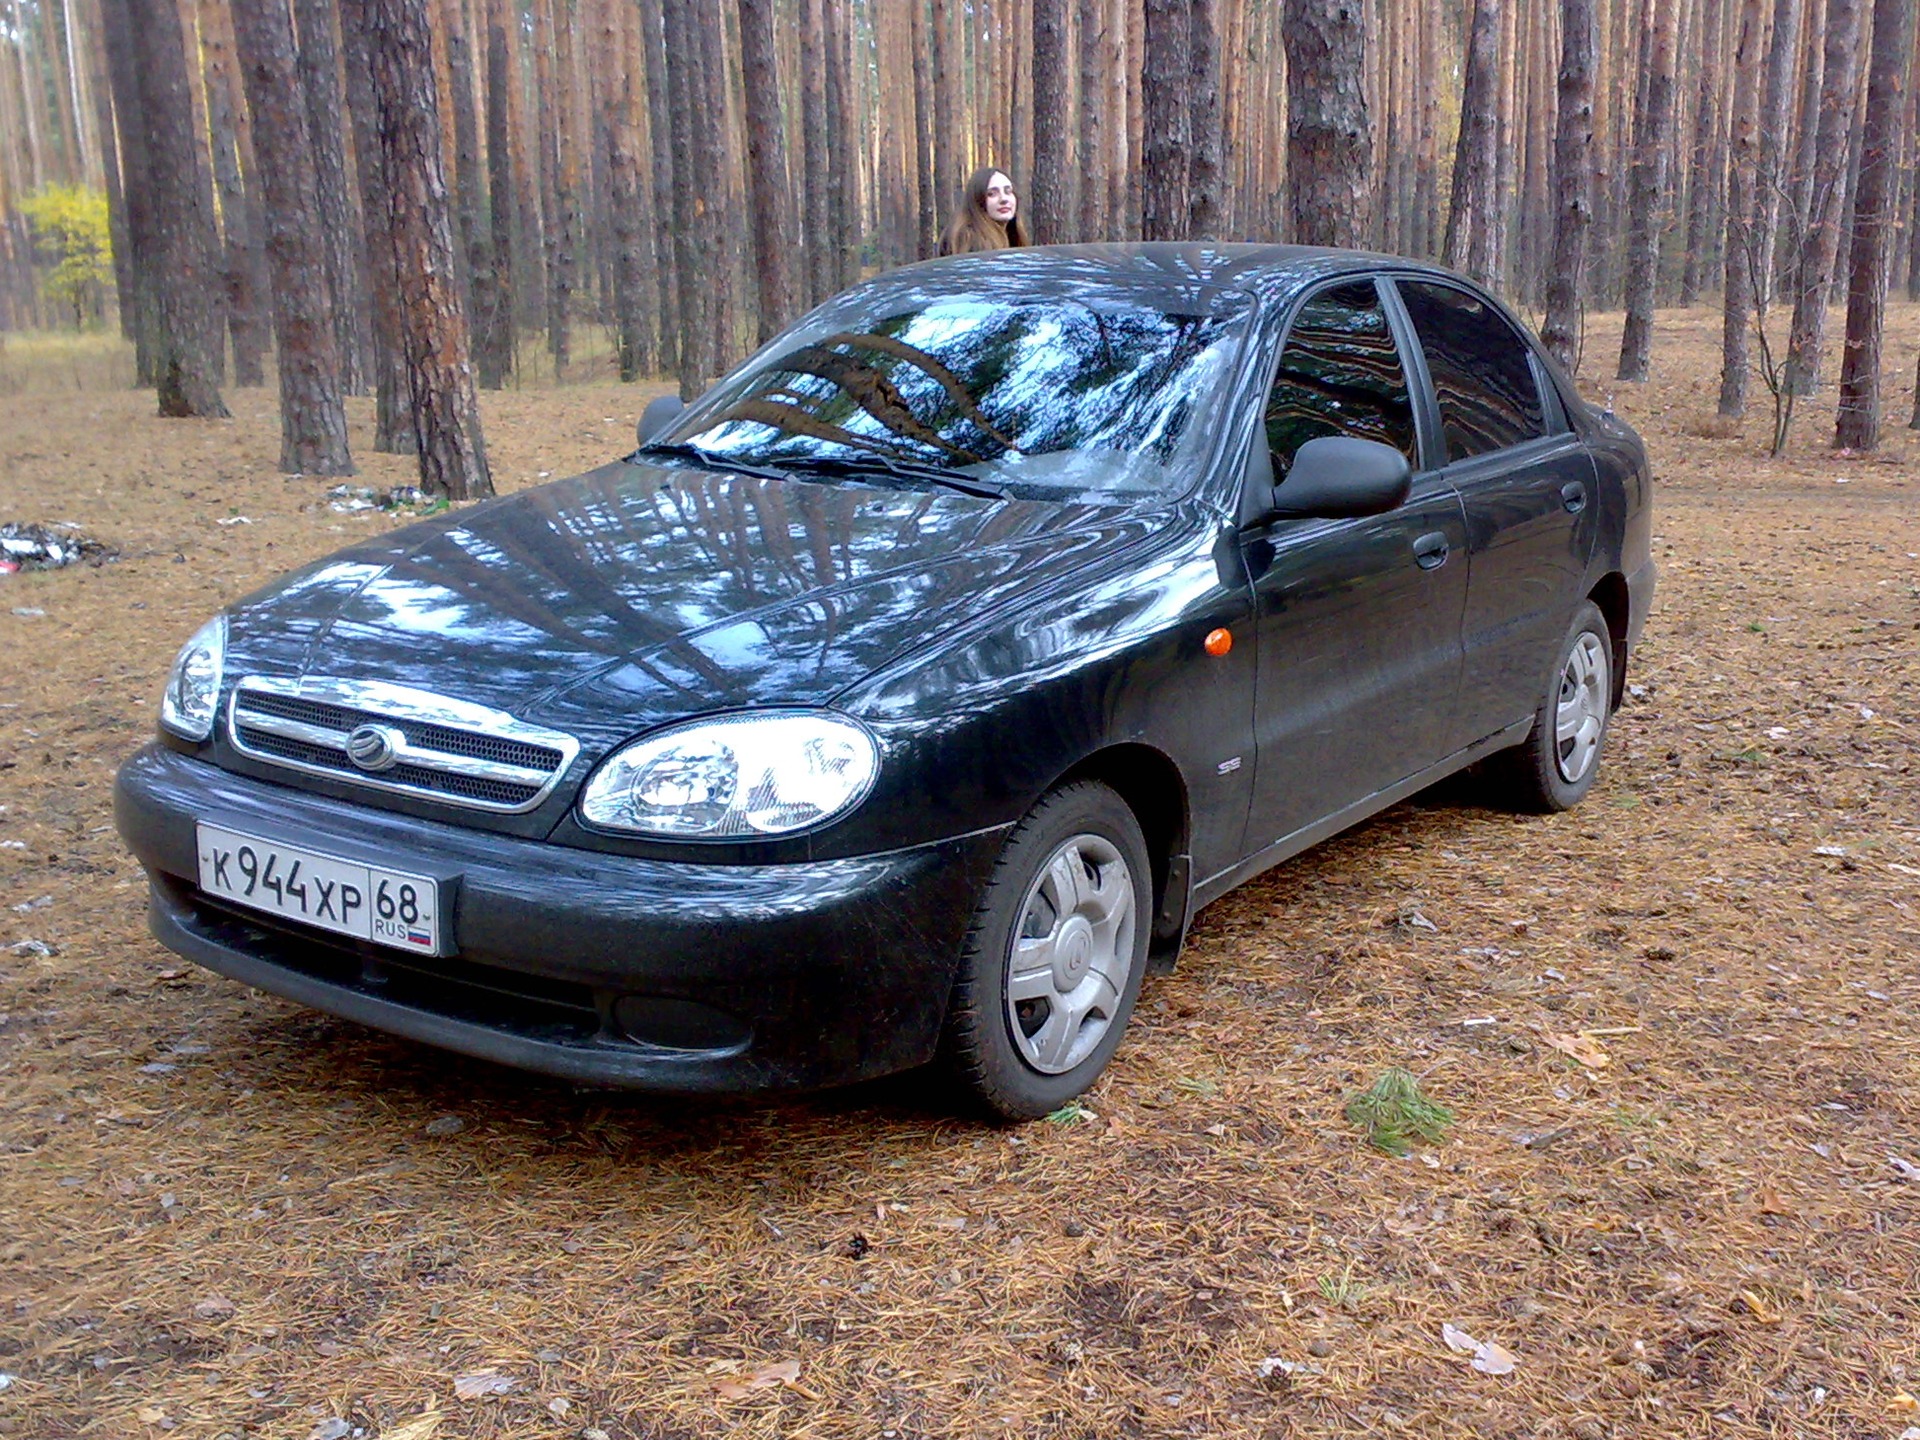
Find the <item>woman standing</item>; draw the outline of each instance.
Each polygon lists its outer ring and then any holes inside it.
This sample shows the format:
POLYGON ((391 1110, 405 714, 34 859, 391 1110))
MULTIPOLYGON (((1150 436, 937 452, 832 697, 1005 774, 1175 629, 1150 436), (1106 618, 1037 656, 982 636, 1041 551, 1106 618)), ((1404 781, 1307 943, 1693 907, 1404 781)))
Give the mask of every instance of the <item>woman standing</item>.
POLYGON ((946 255, 1024 246, 1031 244, 1017 214, 1017 201, 1011 179, 1003 172, 988 165, 975 171, 964 188, 962 200, 941 240, 940 253, 946 255))

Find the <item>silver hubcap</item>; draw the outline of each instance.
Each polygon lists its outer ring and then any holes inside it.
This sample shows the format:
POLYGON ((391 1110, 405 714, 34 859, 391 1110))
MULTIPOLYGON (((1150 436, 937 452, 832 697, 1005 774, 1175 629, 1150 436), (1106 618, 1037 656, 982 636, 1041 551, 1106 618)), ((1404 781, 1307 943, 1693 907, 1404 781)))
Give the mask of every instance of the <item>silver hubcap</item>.
POLYGON ((1045 1074, 1061 1074, 1075 1067, 1097 1048, 1115 1021, 1133 962, 1136 918, 1134 883, 1127 863, 1113 843, 1095 834, 1080 834, 1059 845, 1027 890, 1009 954, 1006 991, 1009 1029, 1025 1063, 1045 1074))
POLYGON ((1609 664, 1603 640, 1588 630, 1577 638, 1569 654, 1560 679, 1556 710, 1556 763, 1563 781, 1578 784, 1595 764, 1607 714, 1609 683, 1609 664))

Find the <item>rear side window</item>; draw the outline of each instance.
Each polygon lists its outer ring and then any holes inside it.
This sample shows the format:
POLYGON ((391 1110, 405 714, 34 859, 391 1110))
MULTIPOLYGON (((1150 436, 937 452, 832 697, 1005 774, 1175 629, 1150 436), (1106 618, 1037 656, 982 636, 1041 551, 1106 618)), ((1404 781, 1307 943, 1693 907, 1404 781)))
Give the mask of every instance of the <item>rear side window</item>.
POLYGON ((1528 441, 1545 433, 1545 412, 1526 343, 1495 309, 1465 292, 1448 286, 1401 280, 1398 285, 1410 315, 1436 391, 1449 463, 1528 441))
POLYGON ((1307 299, 1293 323, 1266 406, 1265 423, 1276 482, 1285 477, 1301 444, 1321 436, 1345 436, 1377 441, 1398 449, 1417 465, 1416 431, 1406 373, 1373 281, 1345 283, 1307 299))

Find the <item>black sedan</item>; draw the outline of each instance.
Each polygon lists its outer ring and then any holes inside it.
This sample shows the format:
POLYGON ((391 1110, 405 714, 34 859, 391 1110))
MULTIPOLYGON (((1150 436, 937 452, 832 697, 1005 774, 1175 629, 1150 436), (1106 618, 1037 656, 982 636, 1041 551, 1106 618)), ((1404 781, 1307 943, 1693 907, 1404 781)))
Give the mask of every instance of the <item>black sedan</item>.
POLYGON ((941 1060, 991 1114, 1034 1118, 1084 1092, 1116 1051, 1146 971, 1173 964, 1195 912, 1242 881, 1475 761, 1525 807, 1560 810, 1588 791, 1652 593, 1649 467, 1631 430, 1585 402, 1510 313, 1460 277, 1391 257, 1288 247, 1139 245, 1002 252, 919 264, 861 284, 804 317, 688 407, 655 403, 635 454, 591 473, 425 521, 315 564, 231 605, 187 642, 166 685, 158 736, 117 779, 118 826, 152 878, 151 929, 168 948, 244 983, 445 1048, 582 1081, 686 1093, 824 1086, 941 1060))

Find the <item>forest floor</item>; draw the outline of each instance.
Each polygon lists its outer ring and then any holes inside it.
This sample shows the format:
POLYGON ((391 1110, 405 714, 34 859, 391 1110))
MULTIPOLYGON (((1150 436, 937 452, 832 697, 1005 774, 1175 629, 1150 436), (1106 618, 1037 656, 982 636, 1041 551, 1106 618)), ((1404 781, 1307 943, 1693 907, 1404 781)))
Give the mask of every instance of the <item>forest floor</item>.
MULTIPOLYGON (((1920 1089, 1920 433, 1907 430, 1920 307, 1895 307, 1886 448, 1861 458, 1831 452, 1831 390, 1805 410, 1786 458, 1764 455, 1764 394, 1740 436, 1713 423, 1719 318, 1709 308, 1660 316, 1652 383, 1609 384, 1619 317, 1594 319, 1585 387, 1640 426, 1656 461, 1660 590, 1597 790, 1575 813, 1522 819, 1479 804, 1470 778, 1418 797, 1209 907, 1177 974, 1150 979, 1127 1043, 1076 1121, 998 1131, 953 1119, 915 1078, 805 1099, 718 1105, 580 1091, 367 1032, 199 971, 146 937, 144 882, 111 828, 110 776, 150 731, 161 677, 180 641, 213 609, 300 562, 400 521, 332 509, 325 480, 279 477, 273 395, 232 391, 232 422, 158 421, 149 394, 105 388, 125 357, 17 341, 0 356, 0 521, 73 522, 123 552, 117 563, 0 578, 0 1364, 0 1435, 367 1437, 997 1436, 1920 1437, 1920 1089), (1444 1142, 1398 1160, 1368 1149, 1341 1115, 1348 1094, 1402 1064, 1457 1116, 1444 1142), (1486 1373, 1442 1337, 1450 1325, 1511 1355, 1511 1374, 1486 1373)), ((503 490, 621 453, 651 388, 587 382, 486 396, 487 437, 503 490)), ((408 484, 408 462, 368 455, 369 405, 351 406, 363 484, 408 484)))

